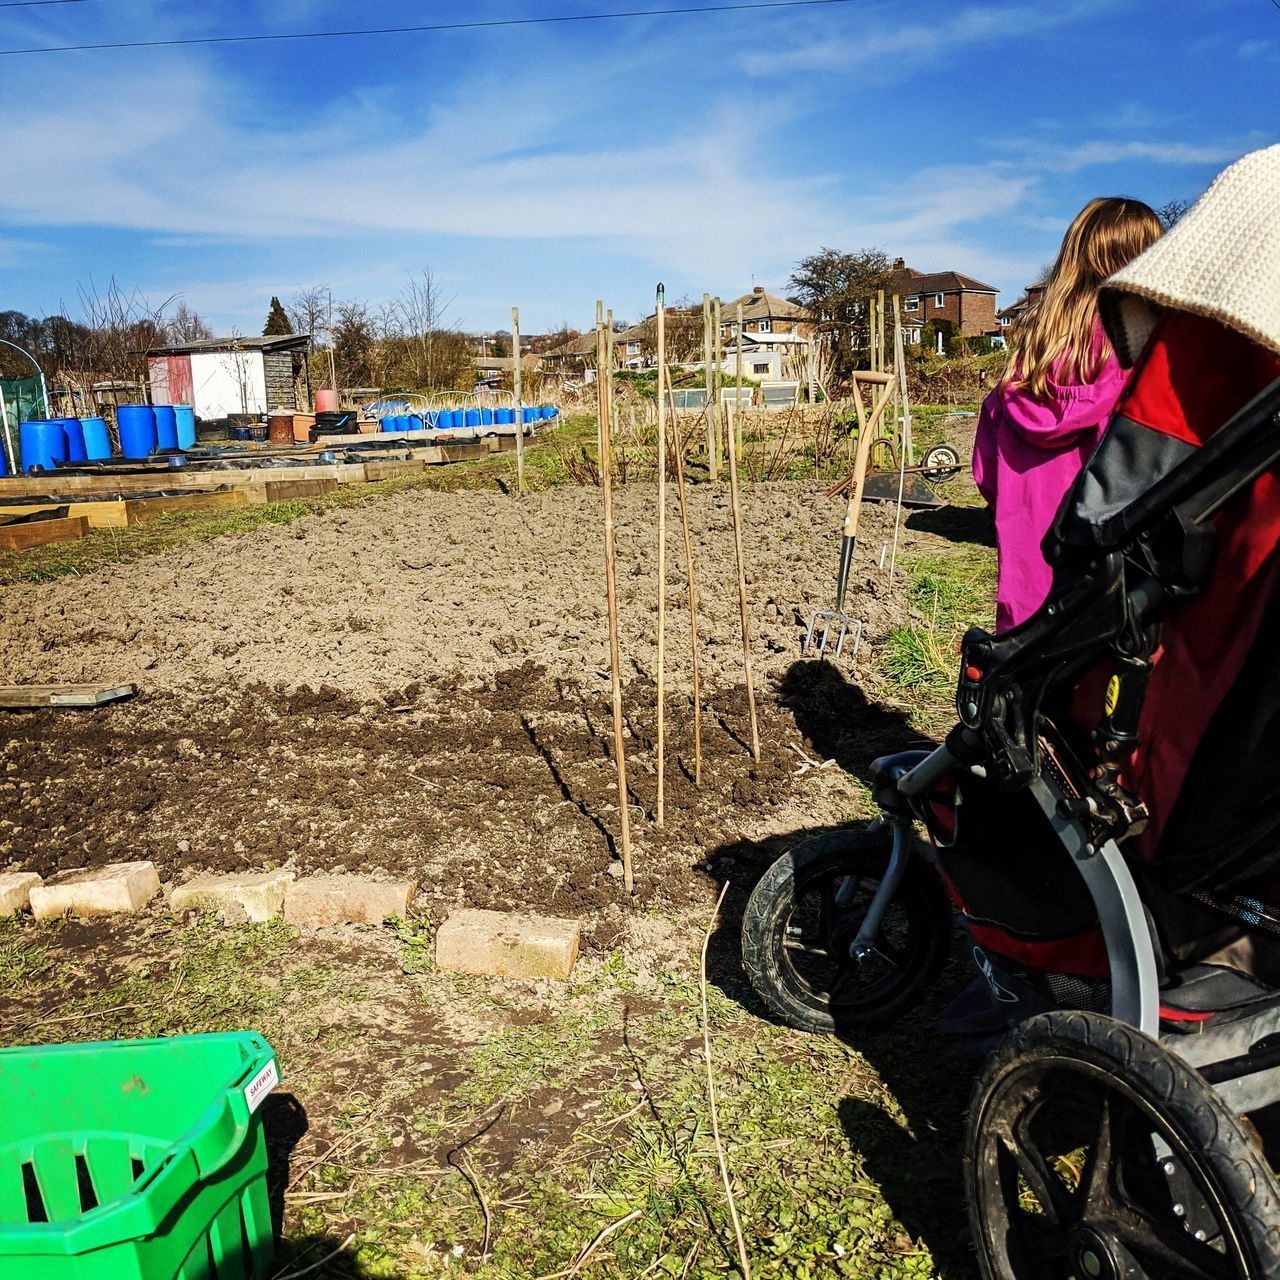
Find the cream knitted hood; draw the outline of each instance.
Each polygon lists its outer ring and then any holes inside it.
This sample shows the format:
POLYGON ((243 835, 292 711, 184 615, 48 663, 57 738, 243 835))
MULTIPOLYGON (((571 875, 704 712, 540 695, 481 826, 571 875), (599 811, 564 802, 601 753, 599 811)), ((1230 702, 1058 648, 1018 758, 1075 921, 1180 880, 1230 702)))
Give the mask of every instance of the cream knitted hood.
POLYGON ((1223 171, 1204 195, 1164 236, 1103 284, 1098 297, 1101 317, 1122 365, 1132 367, 1141 353, 1163 308, 1170 307, 1214 319, 1280 354, 1280 144, 1249 153, 1223 171))

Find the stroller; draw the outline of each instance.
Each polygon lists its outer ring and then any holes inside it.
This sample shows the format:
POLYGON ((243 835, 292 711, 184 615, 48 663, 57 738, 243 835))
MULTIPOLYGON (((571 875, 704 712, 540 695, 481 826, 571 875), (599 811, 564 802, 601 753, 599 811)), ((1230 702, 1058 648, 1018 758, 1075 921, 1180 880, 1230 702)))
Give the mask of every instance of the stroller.
POLYGON ((956 703, 959 720, 938 749, 882 757, 871 766, 877 821, 811 839, 778 859, 756 886, 743 918, 743 962, 754 987, 778 1017, 800 1028, 850 1036, 888 1023, 916 1005, 951 953, 957 914, 1003 1040, 979 1070, 962 1152, 973 1241, 987 1280, 1280 1277, 1280 1189, 1248 1116, 1280 1101, 1280 463, 1280 362, 1263 348, 1205 318, 1172 312, 1162 321, 1098 450, 1065 503, 1045 545, 1055 572, 1050 598, 1032 618, 997 637, 972 629, 963 640, 956 703))

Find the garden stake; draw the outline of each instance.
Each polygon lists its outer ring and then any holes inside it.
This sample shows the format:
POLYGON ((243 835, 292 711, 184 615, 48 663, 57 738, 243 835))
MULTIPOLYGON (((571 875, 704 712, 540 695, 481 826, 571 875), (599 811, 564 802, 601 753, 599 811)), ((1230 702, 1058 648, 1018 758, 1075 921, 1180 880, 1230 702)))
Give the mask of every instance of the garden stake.
POLYGON ((611 407, 608 403, 607 383, 601 372, 607 357, 608 342, 602 326, 597 329, 597 383, 601 446, 601 480, 604 498, 604 530, 607 606, 610 649, 614 745, 620 817, 620 836, 624 886, 628 895, 634 891, 631 852, 621 684, 612 497, 610 419, 611 407))
MULTIPOLYGON (((737 477, 737 462, 732 448, 729 453, 729 473, 737 568, 741 628, 744 652, 744 664, 750 723, 752 758, 758 762, 760 755, 751 654, 739 500, 737 477)), ((732 441, 736 406, 731 405, 728 416, 730 435, 732 441)))
POLYGON ((721 396, 723 349, 721 330, 721 301, 717 296, 713 301, 713 372, 712 377, 714 430, 715 438, 715 457, 717 468, 720 461, 722 412, 720 400, 721 396))
POLYGON ((902 515, 906 468, 911 447, 911 423, 907 387, 905 360, 898 299, 895 294, 893 301, 894 307, 894 356, 902 423, 899 439, 900 465, 899 483, 892 549, 890 560, 889 585, 891 590, 894 582, 899 535, 902 515))
MULTIPOLYGON (((677 423, 676 435, 675 468, 685 550, 691 631, 692 676, 694 721, 694 775, 695 787, 700 787, 702 766, 699 649, 697 618, 697 595, 692 543, 686 496, 683 461, 685 442, 677 423)), ((668 394, 671 399, 672 418, 676 422, 674 396, 668 375, 668 394)))
POLYGON ((704 292, 703 299, 705 408, 707 416, 707 437, 709 478, 714 483, 718 477, 717 445, 714 406, 714 391, 712 371, 713 344, 710 295, 704 292))
POLYGON ((667 468, 666 407, 663 392, 663 374, 665 367, 665 288, 659 283, 656 295, 657 382, 658 482, 658 583, 657 650, 656 821, 660 827, 664 823, 665 773, 665 663, 666 473, 667 468))
POLYGON ((522 390, 521 383, 521 361, 518 308, 512 307, 512 314, 513 388, 516 405, 516 442, 517 486, 519 492, 525 492, 522 390))

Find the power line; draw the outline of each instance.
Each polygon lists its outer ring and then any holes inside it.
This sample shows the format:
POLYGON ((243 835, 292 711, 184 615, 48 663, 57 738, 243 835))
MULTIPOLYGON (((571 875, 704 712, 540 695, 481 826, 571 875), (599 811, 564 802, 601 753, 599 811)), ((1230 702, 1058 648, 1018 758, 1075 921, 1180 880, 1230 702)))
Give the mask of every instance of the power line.
POLYGON ((23 7, 38 7, 48 5, 61 4, 84 3, 90 2, 90 0, 1 0, 0 9, 23 7))
MULTIPOLYGON (((398 34, 415 34, 619 20, 642 18, 849 4, 854 0, 761 0, 755 3, 735 3, 610 12, 392 27, 267 34, 214 36, 144 41, 124 41, 92 44, 47 46, 0 50, 0 56, 228 44, 359 37, 398 34)), ((17 0, 21 3, 79 3, 85 0, 17 0)))

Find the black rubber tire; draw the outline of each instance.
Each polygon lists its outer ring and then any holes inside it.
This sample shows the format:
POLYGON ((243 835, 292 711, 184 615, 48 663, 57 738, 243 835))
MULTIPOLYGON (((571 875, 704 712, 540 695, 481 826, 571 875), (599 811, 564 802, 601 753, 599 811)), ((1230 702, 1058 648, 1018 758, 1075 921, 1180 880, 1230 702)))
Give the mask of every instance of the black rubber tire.
POLYGON ((829 1003, 802 981, 789 960, 784 946, 791 914, 810 887, 824 877, 853 876, 877 883, 887 864, 893 837, 888 829, 843 828, 802 842, 777 859, 756 885, 743 913, 741 947, 744 968, 754 989, 774 1014, 793 1027, 815 1033, 834 1034, 884 1027, 916 1004, 921 992, 935 980, 949 955, 953 930, 951 904, 935 872, 921 857, 912 856, 891 908, 907 931, 907 960, 898 978, 874 993, 872 1002, 860 1007, 843 1007, 834 1015, 829 1003))
POLYGON ((921 472, 928 482, 935 484, 954 478, 961 470, 961 459, 957 450, 949 444, 940 444, 930 447, 924 454, 921 461, 921 472))
MULTIPOLYGON (((967 1120, 964 1148, 964 1174, 971 1233, 984 1280, 1030 1280, 1046 1271, 1028 1268, 1010 1224, 1006 1197, 997 1205, 989 1193, 999 1177, 998 1131, 1010 1126, 1008 1104, 1025 1107, 1027 1133, 1045 1099, 1034 1081, 1046 1068, 1074 1072, 1117 1095, 1139 1120, 1158 1115, 1172 1136, 1187 1149, 1177 1157, 1201 1179, 1218 1201, 1219 1224, 1229 1219, 1231 1235, 1223 1230, 1223 1261, 1248 1280, 1280 1277, 1280 1189, 1259 1148, 1218 1094, 1180 1057, 1132 1027, 1100 1014, 1057 1010, 1031 1019, 1017 1027, 985 1064, 976 1081, 967 1120)), ((1085 1231, 1096 1229, 1098 1220, 1115 1222, 1114 1210, 1092 1216, 1079 1208, 1087 1195, 1088 1161, 1079 1183, 1068 1195, 1085 1231)), ((1206 1276, 1193 1259, 1184 1268, 1170 1268, 1171 1276, 1206 1276)), ((1115 1156, 1107 1162, 1108 1171, 1116 1168, 1115 1156)))

